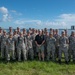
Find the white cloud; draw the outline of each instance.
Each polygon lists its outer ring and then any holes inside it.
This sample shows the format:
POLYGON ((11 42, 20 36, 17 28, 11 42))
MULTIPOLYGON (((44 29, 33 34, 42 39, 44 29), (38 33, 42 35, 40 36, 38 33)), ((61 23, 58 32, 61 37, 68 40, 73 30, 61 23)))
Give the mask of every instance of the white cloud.
POLYGON ((15 10, 13 10, 9 11, 18 16, 21 16, 23 14, 21 13, 20 13, 15 10))
POLYGON ((24 24, 26 22, 22 20, 17 20, 13 23, 20 25, 20 24, 24 24))
POLYGON ((11 10, 11 12, 16 13, 16 10, 11 10))
POLYGON ((1 17, 0 22, 6 22, 11 21, 12 17, 12 16, 8 14, 10 14, 7 8, 5 7, 0 7, 0 13, 2 13, 2 19, 1 17))
POLYGON ((58 16, 57 17, 57 18, 53 20, 55 21, 47 21, 46 20, 45 25, 49 27, 50 26, 58 28, 70 28, 72 26, 70 25, 75 25, 75 14, 62 14, 58 16))
POLYGON ((3 23, 4 22, 11 21, 12 17, 10 15, 6 14, 4 14, 2 18, 3 23))
POLYGON ((6 15, 3 15, 3 19, 2 19, 4 22, 7 21, 8 17, 8 14, 4 14, 6 15))
POLYGON ((0 7, 0 12, 2 13, 2 17, 0 21, 3 22, 4 22, 8 21, 8 17, 9 17, 8 13, 9 13, 7 8, 3 7, 0 7))
POLYGON ((15 10, 8 10, 8 8, 7 8, 3 6, 4 7, 0 7, 0 13, 1 15, 0 22, 7 22, 12 21, 13 17, 15 20, 14 16, 17 16, 15 17, 23 15, 15 10))
POLYGON ((0 7, 0 12, 4 14, 7 14, 8 13, 8 9, 4 7, 0 7))
POLYGON ((45 23, 47 26, 61 26, 59 25, 65 26, 67 24, 64 22, 56 22, 58 21, 54 22, 56 21, 52 22, 49 21, 45 23))
POLYGON ((32 24, 41 25, 42 21, 41 23, 41 20, 17 20, 13 23, 21 25, 25 24, 23 25, 28 24, 32 24))

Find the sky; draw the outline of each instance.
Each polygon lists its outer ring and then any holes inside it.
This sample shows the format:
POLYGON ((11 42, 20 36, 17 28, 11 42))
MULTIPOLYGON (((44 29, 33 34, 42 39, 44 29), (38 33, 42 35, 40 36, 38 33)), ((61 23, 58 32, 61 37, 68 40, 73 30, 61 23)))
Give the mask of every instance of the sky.
POLYGON ((0 0, 0 27, 5 28, 13 27, 14 28, 18 27, 23 28, 31 28, 29 27, 34 28, 40 29, 47 28, 52 28, 57 29, 61 28, 61 29, 65 28, 66 29, 70 29, 72 25, 75 25, 75 0, 0 0))

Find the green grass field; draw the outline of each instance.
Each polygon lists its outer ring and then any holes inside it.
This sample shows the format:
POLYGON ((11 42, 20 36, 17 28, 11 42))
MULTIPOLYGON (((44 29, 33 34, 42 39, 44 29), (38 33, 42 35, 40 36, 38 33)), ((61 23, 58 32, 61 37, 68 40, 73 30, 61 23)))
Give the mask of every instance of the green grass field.
POLYGON ((5 63, 1 61, 0 64, 0 75, 75 75, 75 64, 71 62, 69 65, 67 65, 64 63, 61 64, 61 65, 57 63, 51 62, 47 62, 37 61, 33 61, 19 62, 13 62, 5 63))

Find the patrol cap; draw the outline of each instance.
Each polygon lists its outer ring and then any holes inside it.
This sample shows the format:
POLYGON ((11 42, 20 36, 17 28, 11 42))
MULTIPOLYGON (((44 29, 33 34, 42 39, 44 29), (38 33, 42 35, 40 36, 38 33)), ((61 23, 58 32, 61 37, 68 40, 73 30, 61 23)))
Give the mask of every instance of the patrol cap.
POLYGON ((18 26, 17 28, 19 28, 18 26))
POLYGON ((9 27, 9 29, 12 29, 12 27, 9 27))
POLYGON ((30 33, 30 30, 27 30, 27 33, 30 33))
POLYGON ((26 30, 24 27, 23 30, 26 30))
POLYGON ((17 29, 20 29, 18 26, 17 29))
POLYGON ((44 30, 47 30, 47 28, 44 28, 44 30))
POLYGON ((67 32, 67 29, 63 30, 66 32, 67 32))
POLYGON ((54 30, 58 31, 60 30, 56 29, 54 30))
POLYGON ((57 29, 54 31, 59 32, 59 30, 57 29))
POLYGON ((33 27, 33 31, 36 31, 35 27, 34 29, 33 27))
POLYGON ((51 27, 50 30, 53 30, 51 27))
POLYGON ((31 28, 28 29, 31 30, 31 28))

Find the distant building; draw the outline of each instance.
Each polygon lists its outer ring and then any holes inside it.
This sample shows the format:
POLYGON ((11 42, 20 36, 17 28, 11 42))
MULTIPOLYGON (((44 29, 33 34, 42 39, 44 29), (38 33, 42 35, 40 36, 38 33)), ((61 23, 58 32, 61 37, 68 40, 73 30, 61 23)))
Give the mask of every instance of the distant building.
POLYGON ((75 30, 75 26, 71 26, 71 30, 75 30))

